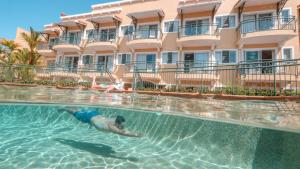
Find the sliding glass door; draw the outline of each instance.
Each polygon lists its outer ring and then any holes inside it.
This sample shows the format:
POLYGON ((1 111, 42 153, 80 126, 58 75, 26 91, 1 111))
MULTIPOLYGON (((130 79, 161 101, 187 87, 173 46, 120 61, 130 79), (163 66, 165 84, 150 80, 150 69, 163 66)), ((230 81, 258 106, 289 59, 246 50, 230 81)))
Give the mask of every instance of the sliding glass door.
POLYGON ((102 56, 98 56, 97 59, 97 70, 101 72, 109 71, 112 72, 113 70, 113 56, 111 55, 100 55, 102 56))
POLYGON ((66 71, 73 72, 77 72, 79 57, 77 56, 66 56, 64 60, 64 64, 66 69, 68 70, 66 71))
POLYGON ((156 65, 156 54, 137 54, 136 61, 136 68, 141 71, 155 71, 156 65))
POLYGON ((209 19, 201 19, 203 20, 198 20, 186 21, 185 24, 185 35, 188 36, 193 36, 198 35, 209 34, 209 19))
POLYGON ((268 74, 272 73, 276 70, 273 68, 275 56, 275 50, 259 50, 255 51, 245 51, 245 64, 247 67, 249 73, 255 73, 268 74))

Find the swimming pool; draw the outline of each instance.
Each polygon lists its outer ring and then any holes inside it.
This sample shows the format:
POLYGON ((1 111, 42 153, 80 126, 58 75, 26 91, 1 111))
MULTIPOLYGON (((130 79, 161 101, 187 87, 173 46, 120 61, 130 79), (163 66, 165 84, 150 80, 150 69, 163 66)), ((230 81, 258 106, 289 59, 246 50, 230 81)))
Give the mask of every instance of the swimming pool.
POLYGON ((0 168, 120 168, 182 168, 217 169, 221 168, 252 169, 271 169, 275 168, 290 169, 299 168, 300 147, 299 120, 298 103, 259 102, 253 101, 234 102, 217 100, 190 100, 167 97, 156 97, 139 95, 135 96, 122 94, 105 95, 88 91, 68 91, 43 88, 6 88, 0 88, 1 92, 0 97, 1 102, 0 107, 0 168), (102 112, 107 116, 123 115, 126 119, 126 125, 131 130, 143 133, 145 137, 139 138, 129 138, 112 134, 102 133, 79 122, 67 113, 58 112, 58 109, 68 105, 84 108, 92 108, 102 112))

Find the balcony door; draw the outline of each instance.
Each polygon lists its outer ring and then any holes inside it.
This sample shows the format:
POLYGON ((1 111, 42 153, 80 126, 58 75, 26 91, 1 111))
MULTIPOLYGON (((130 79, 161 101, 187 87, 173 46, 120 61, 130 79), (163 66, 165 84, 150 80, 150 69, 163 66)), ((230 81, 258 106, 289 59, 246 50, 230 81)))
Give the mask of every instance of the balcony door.
POLYGON ((72 72, 76 72, 78 67, 79 57, 77 56, 66 56, 64 60, 64 64, 67 70, 67 71, 72 72))
POLYGON ((196 70, 203 69, 208 66, 209 60, 209 52, 195 52, 193 53, 185 53, 184 58, 184 68, 185 72, 187 72, 191 71, 192 68, 196 70))
POLYGON ((112 72, 113 68, 113 56, 111 55, 101 55, 103 56, 98 56, 97 61, 97 70, 102 72, 104 71, 108 71, 112 72))
POLYGON ((114 41, 116 38, 116 30, 115 28, 111 28, 109 29, 102 29, 100 32, 100 40, 101 42, 114 41))
POLYGON ((193 36, 197 35, 208 34, 209 32, 209 19, 201 19, 203 20, 198 20, 186 21, 185 24, 185 35, 188 36, 193 36))
POLYGON ((81 37, 81 32, 69 32, 68 43, 71 44, 76 45, 80 43, 81 37))
POLYGON ((245 52, 245 56, 246 66, 248 70, 248 72, 263 74, 268 74, 273 73, 273 72, 275 69, 273 67, 275 56, 275 50, 261 50, 259 51, 247 51, 245 52), (248 69, 249 68, 251 69, 248 69))
POLYGON ((194 64, 195 58, 195 54, 193 53, 185 53, 184 56, 184 72, 188 73, 188 71, 189 73, 194 64))
POLYGON ((156 63, 156 54, 137 54, 136 63, 136 67, 138 70, 155 71, 156 63))
POLYGON ((273 14, 271 13, 268 13, 264 14, 259 14, 258 16, 259 20, 258 25, 259 23, 258 27, 260 31, 272 29, 274 26, 273 14))
POLYGON ((154 25, 140 25, 137 33, 137 39, 156 39, 158 36, 158 25, 156 24, 152 24, 154 25))
POLYGON ((243 22, 242 29, 243 33, 248 33, 257 31, 256 30, 256 15, 243 15, 243 22))
POLYGON ((259 31, 268 30, 273 28, 274 26, 274 24, 273 13, 265 13, 263 14, 255 14, 243 15, 242 33, 249 33, 259 31))

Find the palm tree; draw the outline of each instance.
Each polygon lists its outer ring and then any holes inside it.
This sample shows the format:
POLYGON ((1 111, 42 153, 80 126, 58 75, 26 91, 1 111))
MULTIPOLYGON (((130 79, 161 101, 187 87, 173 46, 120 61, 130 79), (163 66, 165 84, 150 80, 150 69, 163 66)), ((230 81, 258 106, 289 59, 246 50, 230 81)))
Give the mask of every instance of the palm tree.
POLYGON ((13 65, 15 64, 17 60, 16 59, 15 54, 19 51, 18 46, 14 41, 10 40, 2 39, 0 42, 1 49, 0 50, 0 65, 1 63, 3 67, 2 71, 3 70, 5 80, 9 81, 13 81, 14 75, 13 69, 13 65))
POLYGON ((37 47, 42 41, 40 37, 40 33, 36 32, 31 26, 30 29, 30 33, 25 33, 24 31, 21 35, 25 41, 26 41, 29 48, 29 51, 28 56, 29 54, 28 60, 28 64, 30 65, 34 65, 38 64, 38 60, 39 60, 41 56, 37 51, 36 49, 37 47))

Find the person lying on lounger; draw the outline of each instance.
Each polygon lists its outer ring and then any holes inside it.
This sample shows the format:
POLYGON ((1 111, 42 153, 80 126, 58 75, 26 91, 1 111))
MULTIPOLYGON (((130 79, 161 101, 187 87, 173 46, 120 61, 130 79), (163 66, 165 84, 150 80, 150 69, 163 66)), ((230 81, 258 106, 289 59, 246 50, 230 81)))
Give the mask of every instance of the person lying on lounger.
POLYGON ((118 116, 115 118, 107 118, 100 113, 95 110, 88 110, 70 109, 60 109, 61 111, 65 111, 71 114, 78 120, 84 123, 87 123, 94 127, 98 130, 104 132, 110 132, 121 135, 131 137, 141 137, 141 135, 140 134, 127 131, 124 128, 126 127, 124 126, 125 118, 122 116, 118 116))
POLYGON ((108 93, 113 90, 115 89, 119 91, 123 91, 124 89, 124 81, 123 83, 122 79, 114 84, 110 85, 103 84, 97 85, 96 81, 96 77, 94 75, 92 85, 92 89, 98 90, 101 89, 106 89, 106 91, 104 92, 108 93))

